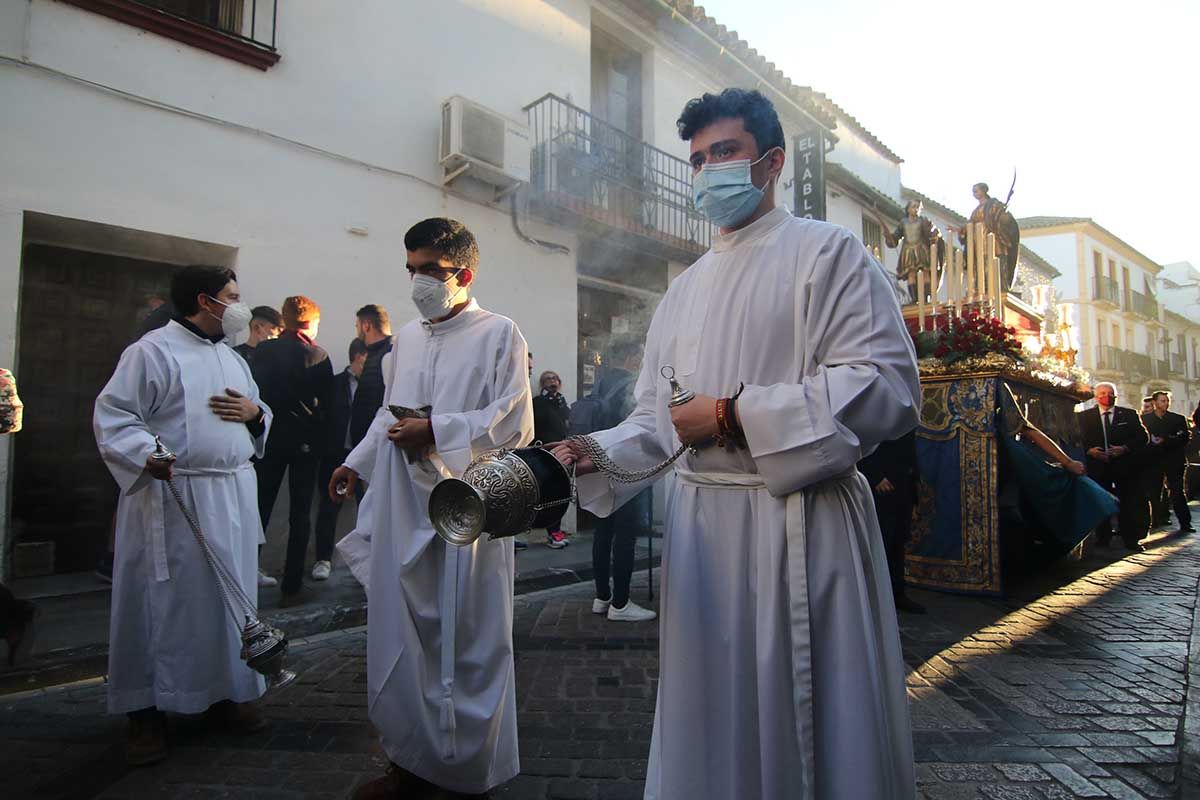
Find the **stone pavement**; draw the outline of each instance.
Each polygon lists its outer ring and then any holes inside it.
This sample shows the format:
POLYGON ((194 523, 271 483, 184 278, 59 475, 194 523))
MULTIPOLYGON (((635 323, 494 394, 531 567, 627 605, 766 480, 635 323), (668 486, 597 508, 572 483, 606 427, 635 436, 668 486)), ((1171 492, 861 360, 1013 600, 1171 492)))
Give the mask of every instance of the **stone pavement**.
MULTIPOLYGON (((1147 553, 1124 558, 1116 548, 1091 554, 1082 562, 1063 562, 1011 589, 1007 600, 916 592, 931 613, 901 619, 912 707, 919 793, 930 800, 972 798, 1181 797, 1180 743, 1200 558, 1200 542, 1159 536, 1147 553)), ((292 656, 302 678, 263 702, 273 727, 264 734, 241 739, 214 733, 199 718, 173 718, 173 757, 156 767, 128 771, 122 760, 123 720, 103 716, 103 684, 93 681, 0 699, 0 767, 6 777, 0 795, 15 798, 345 798, 359 782, 379 774, 384 764, 365 713, 365 629, 330 632, 296 644, 292 656)), ((658 662, 656 624, 616 624, 590 613, 590 587, 573 585, 517 597, 515 618, 516 668, 523 774, 497 792, 500 798, 640 798, 651 728, 658 662)), ((633 597, 644 601, 644 582, 633 597)))

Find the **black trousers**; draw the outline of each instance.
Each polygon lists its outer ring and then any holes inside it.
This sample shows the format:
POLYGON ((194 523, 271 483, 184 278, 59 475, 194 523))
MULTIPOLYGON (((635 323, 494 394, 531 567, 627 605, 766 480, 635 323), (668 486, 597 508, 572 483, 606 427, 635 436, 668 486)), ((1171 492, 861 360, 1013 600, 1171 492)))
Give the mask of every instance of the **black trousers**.
POLYGON ((886 556, 894 599, 905 596, 904 570, 905 556, 904 548, 910 534, 912 518, 913 502, 912 486, 907 485, 898 485, 889 493, 872 492, 886 556))
POLYGON ((260 516, 265 531, 285 473, 288 478, 289 495, 288 538, 283 579, 281 589, 285 595, 300 591, 309 537, 311 533, 311 509, 316 482, 318 457, 306 449, 283 454, 268 452, 263 459, 254 463, 258 479, 258 496, 260 516))
MULTIPOLYGON (((329 497, 328 486, 334 471, 343 463, 350 450, 346 449, 339 454, 327 454, 321 457, 317 473, 316 490, 319 499, 315 535, 316 561, 331 561, 334 550, 337 518, 345 504, 336 504, 329 497)), ((360 504, 365 491, 365 483, 360 479, 356 484, 355 493, 356 499, 360 504)))
POLYGON ((651 489, 645 489, 607 518, 597 519, 593 537, 593 565, 597 599, 610 600, 617 608, 623 608, 628 604, 637 535, 650 530, 650 511, 651 489), (611 589, 610 584, 610 560, 611 564, 611 589))
POLYGON ((6 636, 10 628, 18 627, 25 621, 24 606, 5 585, 0 584, 0 636, 6 636))
POLYGON ((1186 463, 1182 461, 1162 461, 1148 466, 1151 482, 1150 499, 1153 509, 1153 517, 1156 523, 1162 524, 1167 521, 1167 502, 1168 496, 1180 527, 1185 528, 1191 525, 1191 517, 1184 488, 1184 476, 1186 469, 1186 463), (1162 488, 1165 482, 1166 492, 1162 488))
MULTIPOLYGON (((1097 481, 1105 488, 1115 492, 1119 503, 1118 522, 1120 536, 1127 547, 1132 547, 1147 535, 1151 520, 1150 503, 1146 495, 1144 475, 1134 474, 1107 482, 1097 481)), ((1097 539, 1100 544, 1106 544, 1113 534, 1110 520, 1104 519, 1095 530, 1097 539)))

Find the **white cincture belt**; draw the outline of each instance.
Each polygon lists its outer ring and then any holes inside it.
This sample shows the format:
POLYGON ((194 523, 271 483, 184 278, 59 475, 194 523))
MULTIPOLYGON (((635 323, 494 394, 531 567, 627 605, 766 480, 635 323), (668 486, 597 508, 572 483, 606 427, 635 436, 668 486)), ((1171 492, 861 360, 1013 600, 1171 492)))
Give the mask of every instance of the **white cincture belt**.
MULTIPOLYGON (((815 797, 814 771, 812 663, 811 629, 808 601, 806 546, 805 500, 808 495, 834 482, 854 478, 857 473, 852 467, 844 473, 787 495, 785 532, 787 548, 787 570, 793 670, 793 700, 797 736, 800 748, 803 786, 803 798, 815 797)), ((752 473, 694 472, 676 468, 676 477, 684 485, 712 489, 765 491, 767 487, 761 475, 752 473)))
MULTIPOLYGON (((149 524, 155 581, 162 582, 170 579, 166 550, 164 497, 171 491, 164 485, 160 491, 152 492, 149 524)), ((173 467, 173 477, 203 478, 228 476, 253 468, 251 461, 236 467, 224 468, 197 468, 173 467)), ((200 517, 197 509, 190 509, 198 521, 200 517)))

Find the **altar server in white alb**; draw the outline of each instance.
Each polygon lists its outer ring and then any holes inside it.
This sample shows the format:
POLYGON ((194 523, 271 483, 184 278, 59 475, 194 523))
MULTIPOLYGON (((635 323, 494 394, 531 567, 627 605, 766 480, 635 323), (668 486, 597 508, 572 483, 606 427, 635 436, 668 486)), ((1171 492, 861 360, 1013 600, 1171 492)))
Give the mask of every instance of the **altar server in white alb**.
POLYGON ((481 257, 474 236, 458 221, 437 217, 415 224, 404 236, 412 298, 421 317, 397 331, 383 406, 366 436, 332 477, 329 489, 335 499, 340 485, 348 495, 360 477, 370 481, 358 526, 369 532, 368 710, 391 764, 386 775, 361 787, 353 796, 358 800, 372 798, 474 796, 514 777, 519 772, 512 636, 514 552, 510 541, 480 539, 468 547, 449 546, 435 533, 427 512, 430 491, 443 478, 459 477, 474 458, 489 449, 527 445, 532 439, 533 421, 525 341, 513 321, 484 310, 469 296, 481 257), (408 418, 397 421, 387 405, 432 410, 429 419, 408 418))
POLYGON ((257 548, 263 538, 257 507, 256 477, 250 459, 262 455, 272 412, 262 403, 246 362, 228 346, 226 338, 244 330, 252 315, 240 298, 235 273, 222 267, 191 266, 174 275, 170 295, 178 316, 128 347, 95 404, 94 431, 99 450, 121 490, 116 522, 115 562, 111 612, 108 693, 109 712, 130 715, 128 758, 132 764, 151 763, 167 756, 164 711, 192 714, 209 710, 216 722, 242 732, 256 731, 267 724, 249 702, 264 694, 265 683, 240 657, 240 633, 226 609, 218 583, 165 480, 172 476, 210 545, 251 599, 257 597, 257 548), (156 434, 178 458, 173 464, 152 463, 156 434))
MULTIPOLYGON (((785 139, 774 107, 757 92, 732 89, 690 101, 679 119, 680 136, 690 142, 696 205, 720 230, 711 250, 671 284, 649 327, 635 410, 621 425, 594 435, 617 465, 635 470, 664 460, 682 441, 699 449, 677 461, 665 532, 660 637, 661 672, 645 793, 649 800, 889 799, 915 797, 912 745, 902 657, 885 556, 868 484, 854 466, 880 442, 898 437, 917 425, 918 380, 914 352, 889 280, 849 231, 834 225, 795 217, 775 203, 774 189, 785 164, 785 139), (671 364, 681 384, 697 394, 691 402, 669 410, 670 387, 658 372, 671 364)), ((580 505, 603 516, 645 487, 616 485, 599 473, 579 480, 580 505)), ((559 446, 556 455, 587 473, 593 466, 576 447, 559 446)))

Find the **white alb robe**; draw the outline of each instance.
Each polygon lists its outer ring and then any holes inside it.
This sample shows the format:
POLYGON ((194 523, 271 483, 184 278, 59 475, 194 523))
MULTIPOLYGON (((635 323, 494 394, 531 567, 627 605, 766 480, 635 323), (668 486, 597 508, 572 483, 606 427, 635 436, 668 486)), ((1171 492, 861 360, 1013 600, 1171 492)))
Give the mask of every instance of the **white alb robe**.
POLYGON ((396 334, 384 404, 362 442, 348 456, 345 464, 370 482, 357 522, 370 541, 368 603, 368 710, 390 761, 427 780, 458 792, 479 793, 510 779, 519 772, 512 635, 512 609, 515 563, 510 539, 487 541, 486 535, 468 547, 449 546, 434 531, 427 512, 429 494, 440 479, 459 476, 476 456, 488 449, 523 446, 532 440, 533 420, 525 341, 513 321, 480 309, 473 299, 462 312, 442 323, 410 322, 396 334), (414 464, 385 437, 395 420, 386 407, 391 404, 415 408, 431 406, 436 452, 414 464))
POLYGON ((214 344, 173 321, 129 346, 95 404, 94 431, 99 450, 121 490, 117 513, 109 649, 108 708, 114 714, 155 706, 162 711, 197 714, 219 700, 250 701, 264 694, 265 681, 240 659, 240 630, 229 615, 215 577, 166 483, 153 479, 145 469, 146 458, 155 451, 154 434, 179 457, 174 466, 175 481, 210 545, 254 603, 257 597, 258 545, 264 540, 257 504, 257 484, 250 457, 262 455, 271 418, 245 361, 223 342, 214 344), (227 387, 240 392, 265 409, 264 432, 254 439, 245 424, 220 420, 207 405, 211 396, 224 394, 227 387))
MULTIPOLYGON (((636 390, 637 408, 622 425, 595 435, 616 463, 634 470, 659 462, 678 447, 667 405, 671 392, 659 369, 672 364, 683 387, 715 397, 731 396, 745 382, 738 406, 749 449, 709 447, 679 459, 669 499, 663 556, 660 631, 661 672, 645 794, 647 800, 912 799, 915 789, 910 723, 904 684, 905 675, 886 562, 869 487, 854 466, 878 444, 916 427, 919 392, 914 352, 888 278, 844 228, 794 217, 779 207, 740 231, 718 238, 712 249, 672 283, 653 317, 636 390)), ((614 485, 601 474, 579 479, 580 506, 604 516, 645 486, 614 485)))

